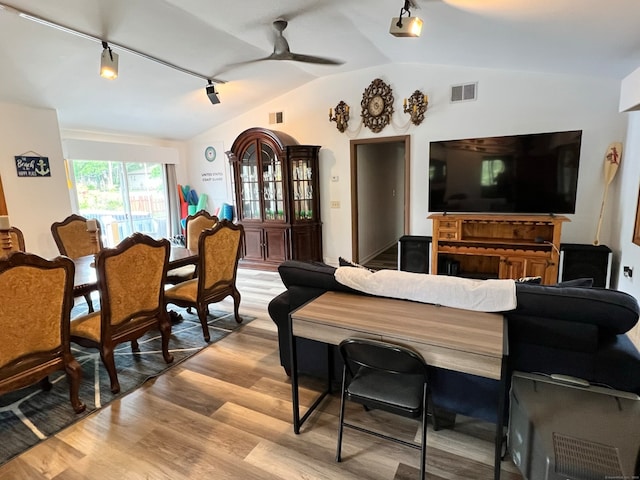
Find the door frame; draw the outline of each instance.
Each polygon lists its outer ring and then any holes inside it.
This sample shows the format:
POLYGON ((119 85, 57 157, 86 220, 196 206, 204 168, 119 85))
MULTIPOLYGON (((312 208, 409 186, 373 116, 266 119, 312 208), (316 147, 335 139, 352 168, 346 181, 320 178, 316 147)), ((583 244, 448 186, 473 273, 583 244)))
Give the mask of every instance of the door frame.
POLYGON ((365 139, 354 139, 350 141, 350 161, 351 195, 352 241, 352 258, 354 262, 359 262, 359 243, 358 220, 358 196, 357 181, 358 163, 357 154, 358 146, 363 145, 386 143, 395 143, 404 142, 404 225, 403 230, 405 235, 409 234, 410 218, 410 135, 402 135, 398 136, 369 138, 365 139))

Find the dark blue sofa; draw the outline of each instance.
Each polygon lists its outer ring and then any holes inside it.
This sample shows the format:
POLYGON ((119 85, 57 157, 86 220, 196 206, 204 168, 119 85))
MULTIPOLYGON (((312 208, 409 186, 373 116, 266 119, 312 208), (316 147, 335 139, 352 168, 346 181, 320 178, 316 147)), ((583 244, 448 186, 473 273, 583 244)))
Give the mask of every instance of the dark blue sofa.
MULTIPOLYGON (((574 286, 576 282, 551 286, 516 284, 517 308, 504 313, 508 320, 509 350, 508 364, 509 372, 518 371, 576 376, 592 383, 640 394, 640 353, 625 334, 637 323, 639 312, 638 303, 635 298, 623 292, 607 289, 574 286)), ((278 269, 287 290, 272 300, 269 305, 270 316, 277 325, 281 363, 288 375, 290 363, 288 313, 328 290, 362 294, 337 282, 334 277, 335 267, 320 263, 293 261, 285 261, 278 269)), ((491 422, 496 420, 499 386, 497 381, 445 369, 431 368, 431 376, 433 403, 442 409, 491 422)), ((315 376, 326 376, 327 350, 325 344, 300 338, 297 342, 299 372, 315 376)), ((334 348, 335 378, 340 378, 341 362, 334 348)))

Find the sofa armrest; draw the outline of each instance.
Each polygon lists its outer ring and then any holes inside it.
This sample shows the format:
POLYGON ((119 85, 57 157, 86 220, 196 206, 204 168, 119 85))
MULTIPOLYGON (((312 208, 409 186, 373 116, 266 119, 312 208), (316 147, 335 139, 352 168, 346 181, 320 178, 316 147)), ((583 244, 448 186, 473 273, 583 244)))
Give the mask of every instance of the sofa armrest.
POLYGON ((319 262, 306 262, 302 261, 288 260, 279 265, 278 270, 281 278, 285 287, 289 288, 294 285, 319 289, 326 291, 340 291, 353 293, 355 290, 341 284, 335 280, 335 267, 319 262))
POLYGON ((597 326, 600 334, 604 336, 611 336, 625 333, 635 326, 638 320, 639 310, 638 303, 634 297, 624 292, 608 289, 516 284, 517 308, 510 312, 504 312, 508 316, 513 315, 544 318, 550 320, 554 319, 593 325, 597 326))

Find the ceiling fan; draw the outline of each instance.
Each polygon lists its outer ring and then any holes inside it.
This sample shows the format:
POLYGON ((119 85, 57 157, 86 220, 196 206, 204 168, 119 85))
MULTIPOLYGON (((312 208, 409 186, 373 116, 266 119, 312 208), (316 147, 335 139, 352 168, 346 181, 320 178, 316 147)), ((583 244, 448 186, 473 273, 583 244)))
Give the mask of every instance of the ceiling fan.
POLYGON ((289 44, 283 34, 288 24, 287 20, 279 19, 273 22, 273 26, 276 32, 274 40, 274 46, 273 53, 266 57, 237 63, 235 65, 251 63, 269 60, 287 60, 308 63, 330 65, 340 65, 345 62, 329 58, 303 54, 293 53, 290 49, 289 44))

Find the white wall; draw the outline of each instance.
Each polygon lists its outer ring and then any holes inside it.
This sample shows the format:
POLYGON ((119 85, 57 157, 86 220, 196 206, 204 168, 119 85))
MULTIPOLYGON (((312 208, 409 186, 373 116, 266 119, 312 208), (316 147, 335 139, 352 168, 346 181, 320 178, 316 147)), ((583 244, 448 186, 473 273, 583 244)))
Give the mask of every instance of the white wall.
MULTIPOLYGON (((616 251, 621 252, 620 257, 619 268, 615 273, 617 277, 617 289, 624 291, 640 299, 640 246, 632 242, 638 202, 640 171, 640 112, 633 112, 628 114, 629 120, 629 126, 627 134, 627 140, 623 148, 622 161, 617 174, 621 185, 619 198, 617 204, 616 224, 620 226, 620 238, 616 251), (623 276, 623 266, 629 266, 633 268, 633 277, 627 277, 623 276)), ((629 335, 640 349, 640 324, 629 335)))
POLYGON ((45 257, 53 257, 59 254, 50 230, 51 224, 68 216, 71 211, 56 110, 32 108, 13 104, 0 103, 0 171, 9 215, 12 224, 21 229, 25 237, 26 248, 30 251, 45 257), (23 154, 34 156, 41 155, 49 158, 51 177, 18 177, 14 157, 23 154))
MULTIPOLYGON (((190 147, 205 141, 221 141, 227 150, 239 134, 247 128, 257 126, 268 127, 268 112, 284 111, 284 124, 270 126, 288 133, 300 142, 320 145, 320 173, 323 231, 323 244, 325 261, 336 264, 338 256, 351 257, 350 173, 349 138, 365 138, 377 136, 411 135, 411 217, 410 234, 415 235, 431 235, 432 227, 428 219, 428 147, 431 140, 583 129, 583 134, 578 193, 578 209, 563 229, 562 241, 573 243, 590 243, 594 241, 604 188, 603 177, 604 154, 609 143, 624 140, 627 116, 618 112, 620 83, 616 80, 524 72, 429 65, 392 64, 319 79, 259 106, 253 110, 189 141, 190 147), (377 135, 359 126, 361 94, 374 78, 381 78, 391 86, 395 96, 393 123, 377 135), (424 122, 419 126, 407 125, 408 116, 401 113, 402 99, 417 89, 429 95, 429 108, 424 122), (453 104, 448 101, 450 85, 478 81, 478 97, 476 101, 453 104), (351 106, 350 128, 342 135, 328 119, 328 109, 335 106, 342 99, 351 106), (341 201, 341 209, 330 209, 331 200, 341 201), (331 176, 339 176, 339 182, 330 182, 331 176)), ((611 184, 600 240, 601 245, 617 242, 618 231, 612 220, 616 209, 614 199, 620 195, 618 181, 611 184)))
POLYGON ((187 145, 182 142, 173 142, 156 139, 104 133, 66 130, 61 133, 55 110, 34 108, 19 105, 0 103, 0 172, 10 217, 13 224, 24 232, 26 246, 29 251, 48 258, 58 255, 58 250, 51 234, 50 227, 53 222, 62 220, 72 213, 72 207, 63 160, 64 157, 61 138, 101 142, 105 145, 112 144, 114 150, 121 149, 122 144, 129 144, 136 151, 135 145, 158 147, 163 147, 154 151, 178 151, 176 169, 179 184, 187 181, 186 164, 187 145), (51 177, 33 178, 17 178, 14 156, 32 151, 49 158, 50 165, 52 172, 51 177))

